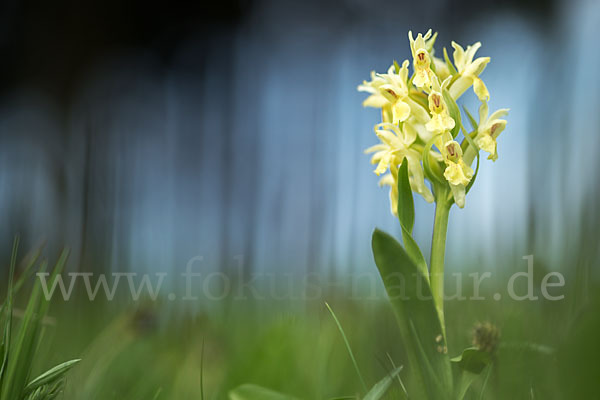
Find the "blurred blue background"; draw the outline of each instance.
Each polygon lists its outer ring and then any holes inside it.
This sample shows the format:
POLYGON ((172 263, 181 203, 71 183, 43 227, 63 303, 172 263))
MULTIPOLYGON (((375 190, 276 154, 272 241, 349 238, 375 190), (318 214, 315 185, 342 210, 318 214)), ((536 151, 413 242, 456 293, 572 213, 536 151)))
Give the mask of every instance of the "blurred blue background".
MULTIPOLYGON (((190 258, 199 255, 216 268, 235 268, 242 256, 245 271, 280 270, 331 274, 372 268, 370 233, 375 226, 399 234, 398 222, 389 213, 387 189, 380 189, 364 149, 377 142, 371 127, 379 120, 377 110, 361 108, 364 96, 355 89, 373 70, 385 71, 392 61, 410 57, 407 31, 425 32, 429 28, 439 32, 437 52, 454 40, 465 46, 480 40, 483 45, 478 54, 493 58, 482 76, 491 94, 491 109, 510 107, 509 123, 499 142, 499 161, 485 161, 464 210, 452 211, 448 251, 450 263, 472 261, 492 269, 500 256, 519 261, 524 254, 542 255, 554 269, 568 265, 564 250, 578 251, 584 239, 595 249, 596 243, 600 106, 599 49, 600 1, 460 1, 405 2, 353 0, 338 1, 238 0, 184 6, 115 1, 74 3, 64 0, 57 3, 6 1, 0 13, 0 246, 7 255, 13 235, 19 232, 27 247, 46 239, 49 249, 72 248, 71 269, 146 270, 183 269, 190 258)), ((430 241, 433 207, 418 198, 416 238, 426 249, 430 241)), ((476 99, 469 93, 463 103, 476 112, 476 99)))

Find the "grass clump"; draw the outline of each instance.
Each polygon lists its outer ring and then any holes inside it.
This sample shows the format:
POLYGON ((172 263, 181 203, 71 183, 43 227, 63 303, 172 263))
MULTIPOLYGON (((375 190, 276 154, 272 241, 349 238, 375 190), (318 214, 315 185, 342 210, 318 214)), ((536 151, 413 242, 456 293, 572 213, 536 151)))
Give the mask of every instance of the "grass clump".
MULTIPOLYGON (((18 280, 14 280, 16 266, 18 239, 15 239, 10 263, 8 288, 5 300, 0 308, 0 318, 3 335, 0 347, 0 399, 7 400, 48 400, 55 399, 63 392, 66 372, 80 361, 77 359, 65 362, 52 368, 32 379, 32 369, 36 363, 44 331, 44 319, 47 315, 49 303, 42 295, 39 281, 35 282, 20 321, 16 321, 14 303, 15 295, 31 276, 40 255, 39 249, 24 261, 25 266, 18 280)), ((68 252, 64 250, 51 272, 51 282, 62 271, 67 258, 68 252)), ((48 263, 43 260, 40 267, 41 272, 46 271, 48 263)))

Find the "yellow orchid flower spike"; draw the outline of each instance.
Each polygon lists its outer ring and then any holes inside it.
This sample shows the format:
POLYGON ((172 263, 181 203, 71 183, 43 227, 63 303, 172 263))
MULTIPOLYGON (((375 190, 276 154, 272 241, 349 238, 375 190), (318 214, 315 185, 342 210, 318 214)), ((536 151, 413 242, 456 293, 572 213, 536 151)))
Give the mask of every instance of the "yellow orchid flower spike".
POLYGON ((382 109, 381 123, 375 125, 375 132, 381 142, 367 149, 365 153, 372 153, 371 162, 376 165, 374 172, 381 176, 380 185, 390 186, 392 212, 396 215, 397 199, 398 167, 406 158, 408 167, 408 176, 412 191, 420 194, 428 201, 434 201, 439 204, 450 202, 461 208, 465 205, 466 188, 473 179, 474 172, 471 166, 480 149, 487 152, 491 160, 497 160, 497 138, 507 125, 503 117, 509 110, 501 109, 488 116, 488 102, 490 95, 480 75, 490 61, 489 57, 475 57, 482 44, 478 42, 465 48, 452 41, 454 63, 435 57, 434 45, 438 34, 428 30, 425 34, 419 33, 414 37, 412 31, 408 32, 412 58, 413 74, 409 80, 409 67, 412 61, 406 60, 400 66, 395 63, 384 73, 371 72, 371 79, 358 86, 358 90, 369 94, 363 105, 382 109), (471 86, 482 104, 479 110, 479 123, 472 121, 477 130, 472 137, 463 139, 464 153, 459 141, 460 132, 457 128, 461 117, 456 100, 471 86))
MULTIPOLYGON (((399 219, 403 243, 392 246, 394 239, 378 230, 374 231, 372 244, 375 261, 384 278, 391 270, 390 258, 396 259, 401 248, 413 264, 407 263, 407 268, 415 268, 429 286, 441 333, 435 337, 438 353, 446 352, 444 312, 444 263, 450 211, 455 204, 459 209, 465 206, 466 194, 477 178, 472 166, 477 157, 477 171, 480 166, 480 150, 489 153, 488 159, 497 160, 497 138, 508 123, 502 118, 508 113, 508 109, 501 109, 489 115, 488 104, 490 95, 480 76, 490 61, 489 57, 474 57, 482 43, 478 42, 465 48, 452 41, 454 63, 450 61, 444 48, 444 59, 435 57, 434 45, 437 35, 430 30, 424 34, 408 32, 412 59, 404 61, 401 67, 396 63, 384 74, 371 73, 371 82, 364 82, 357 88, 370 94, 363 105, 381 108, 383 121, 375 125, 374 130, 380 142, 364 151, 372 154, 371 163, 376 165, 374 172, 380 177, 379 186, 390 186, 389 192, 391 212, 399 219), (413 192, 421 194, 427 202, 435 202, 430 258, 426 260, 413 233, 416 216, 413 192), (456 100, 471 87, 481 102, 478 123, 464 106, 464 112, 475 130, 469 133, 464 129, 461 108, 456 100), (411 62, 413 69, 410 80, 408 70, 411 62)), ((437 400, 453 392, 452 372, 448 367, 445 371, 447 384, 434 394, 424 390, 411 397, 423 399, 427 393, 437 400)), ((421 365, 417 362, 417 373, 425 377, 439 372, 433 371, 428 363, 421 365)), ((407 335, 406 349, 415 348, 410 339, 416 335, 407 335)))
POLYGON ((483 150, 489 154, 488 159, 494 161, 498 158, 497 151, 497 138, 504 129, 508 121, 499 118, 507 115, 510 109, 500 109, 496 111, 488 118, 488 106, 487 102, 483 102, 479 110, 479 117, 480 119, 477 134, 475 138, 475 142, 480 149, 483 150))
POLYGON ((453 57, 456 68, 460 76, 450 87, 449 91, 453 98, 457 99, 472 85, 475 93, 480 101, 489 101, 490 95, 485 85, 479 76, 483 71, 490 60, 490 57, 480 57, 474 60, 473 59, 477 51, 481 46, 480 41, 471 46, 467 46, 466 50, 462 48, 459 44, 453 41, 451 44, 454 49, 453 57))

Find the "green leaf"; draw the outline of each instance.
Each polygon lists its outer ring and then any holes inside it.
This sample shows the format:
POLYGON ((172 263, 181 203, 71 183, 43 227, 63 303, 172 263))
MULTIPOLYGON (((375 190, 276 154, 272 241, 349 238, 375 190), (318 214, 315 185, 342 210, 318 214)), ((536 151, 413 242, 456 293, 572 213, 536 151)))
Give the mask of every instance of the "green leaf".
POLYGON ((443 89, 443 95, 445 102, 447 106, 450 117, 454 119, 455 123, 454 127, 451 131, 453 138, 457 137, 460 130, 461 122, 461 117, 460 110, 457 105, 455 101, 450 94, 447 89, 443 89))
POLYGON ((395 61, 394 59, 393 64, 395 68, 395 73, 398 74, 399 74, 400 70, 400 66, 396 60, 395 61))
POLYGON ((419 269, 428 282, 429 281, 427 265, 426 261, 418 245, 412 235, 415 217, 413 193, 410 184, 408 172, 408 160, 404 158, 398 172, 398 199, 397 212, 402 230, 403 241, 407 252, 419 269))
POLYGON ((457 389, 456 400, 463 400, 467 392, 471 385, 478 375, 463 370, 460 372, 460 376, 457 389))
POLYGON ((229 392, 229 396, 230 400, 297 400, 297 398, 287 395, 256 385, 252 384, 244 384, 229 392))
POLYGON ((467 106, 463 106, 463 110, 464 110, 467 116, 472 127, 475 131, 478 129, 478 124, 477 122, 469 111, 466 107, 467 106))
POLYGON ((382 398, 386 393, 392 384, 395 377, 399 374, 403 367, 398 367, 385 377, 374 385, 371 389, 365 396, 362 400, 378 400, 382 398))
POLYGON ((153 400, 158 400, 162 392, 162 387, 158 389, 155 394, 153 398, 153 400))
POLYGON ((446 346, 437 312, 431 294, 429 284, 405 250, 394 238, 377 229, 373 233, 372 244, 374 257, 388 295, 399 326, 402 339, 410 362, 409 369, 415 373, 416 382, 412 391, 426 390, 428 394, 422 393, 413 396, 417 398, 446 399, 452 391, 452 379, 449 359, 443 350, 446 346))
POLYGON ((439 183, 446 186, 447 182, 443 179, 442 179, 441 175, 437 173, 433 169, 430 163, 430 152, 436 138, 435 135, 427 142, 423 149, 422 153, 423 165, 425 173, 428 179, 433 183, 439 183))
POLYGON ((486 366, 490 364, 492 359, 490 353, 473 347, 469 348, 466 348, 461 355, 458 356, 451 359, 451 361, 457 364, 459 368, 474 374, 480 374, 486 366))
POLYGON ((202 343, 201 353, 200 362, 200 400, 204 400, 204 356, 205 342, 203 338, 202 343))
POLYGON ((48 385, 53 383, 57 380, 63 377, 73 366, 81 361, 80 359, 75 359, 63 363, 52 368, 36 378, 29 383, 24 389, 24 393, 27 394, 33 391, 39 387, 44 385, 48 385))
POLYGON ((449 69, 451 75, 455 75, 458 73, 456 69, 450 60, 448 55, 446 47, 443 48, 444 58, 445 62, 449 69))
POLYGON ((451 131, 452 136, 455 138, 457 137, 460 130, 461 122, 461 117, 460 110, 457 104, 450 94, 447 89, 443 89, 443 96, 445 101, 448 108, 449 115, 453 118, 455 122, 455 126, 451 131))
MULTIPOLYGON (((462 354, 450 360, 461 369, 459 384, 457 389, 458 391, 456 396, 458 400, 462 400, 473 382, 482 371, 491 364, 492 359, 490 353, 472 347, 464 350, 462 354)), ((486 383, 489 376, 489 368, 486 378, 486 383)))
POLYGON ((415 219, 414 202, 412 190, 410 184, 408 172, 408 160, 404 158, 398 172, 398 200, 397 211, 401 226, 410 234, 412 234, 415 219))
POLYGON ((12 315, 13 309, 12 305, 14 292, 13 288, 14 272, 15 271, 17 254, 19 241, 18 235, 14 240, 9 271, 9 276, 7 298, 4 304, 2 305, 1 314, 3 314, 6 306, 8 313, 5 322, 2 343, 2 363, 0 369, 0 394, 5 381, 4 378, 3 380, 8 364, 8 358, 10 350, 10 346, 12 325, 12 315))
POLYGON ((484 398, 485 389, 486 389, 489 378, 491 374, 491 372, 493 365, 489 365, 491 366, 487 369, 483 383, 481 386, 480 394, 479 396, 479 400, 483 400, 484 398))
MULTIPOLYGON (((11 355, 8 359, 2 382, 0 398, 5 399, 17 399, 21 398, 21 394, 26 387, 29 376, 42 331, 41 322, 46 314, 49 304, 42 296, 41 291, 41 284, 39 280, 36 280, 21 322, 14 344, 10 346, 11 355)), ((57 276, 63 269, 68 255, 68 251, 64 250, 58 260, 53 270, 49 280, 50 284, 55 280, 57 276)), ((43 262, 40 269, 42 272, 46 270, 47 262, 43 262)), ((38 390, 32 393, 33 398, 38 390)), ((43 390, 49 390, 45 386, 43 390)))

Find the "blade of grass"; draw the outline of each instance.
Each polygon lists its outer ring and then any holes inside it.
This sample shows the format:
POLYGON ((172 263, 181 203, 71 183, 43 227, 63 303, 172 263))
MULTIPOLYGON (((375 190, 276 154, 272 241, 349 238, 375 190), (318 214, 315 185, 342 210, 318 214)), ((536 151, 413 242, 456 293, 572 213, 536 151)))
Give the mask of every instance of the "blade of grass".
MULTIPOLYGON (((408 394, 405 386, 400 376, 400 374, 398 374, 397 377, 398 382, 403 392, 406 399, 408 398, 408 394)), ((392 358, 389 353, 386 353, 387 356, 394 370, 395 368, 396 370, 396 366, 392 358)))
POLYGON ((14 239, 9 272, 9 277, 7 299, 3 305, 1 314, 4 314, 4 306, 8 307, 8 316, 5 322, 4 333, 2 345, 2 363, 0 371, 0 393, 2 393, 2 389, 5 381, 3 378, 7 367, 10 350, 10 342, 12 319, 12 312, 13 308, 12 304, 13 298, 13 283, 19 240, 18 236, 14 239))
POLYGON ((204 355, 205 342, 203 338, 202 343, 201 351, 200 370, 200 400, 204 400, 204 392, 203 375, 204 355))
POLYGON ((480 393, 479 400, 483 400, 484 398, 484 394, 489 378, 491 374, 491 371, 493 367, 493 364, 489 364, 491 365, 489 366, 484 379, 480 393))
POLYGON ((387 375, 373 386, 371 390, 366 394, 363 400, 380 400, 386 394, 390 387, 394 379, 400 372, 403 367, 399 367, 387 375))
MULTIPOLYGON (((27 383, 39 332, 39 311, 41 303, 40 285, 36 284, 34 287, 28 303, 18 332, 16 341, 13 350, 13 356, 9 357, 0 398, 7 399, 18 399, 27 383)), ((42 266, 42 270, 45 270, 47 264, 45 261, 42 266)))
POLYGON ((73 366, 81 361, 80 359, 75 359, 63 363, 52 368, 47 371, 33 380, 26 386, 24 390, 24 394, 27 394, 44 385, 48 385, 53 383, 64 376, 73 366))
POLYGON ((345 344, 348 352, 353 364, 357 374, 360 380, 364 390, 367 391, 367 387, 364 380, 359 368, 348 340, 342 327, 338 319, 329 304, 326 302, 325 304, 332 316, 341 334, 345 344))

